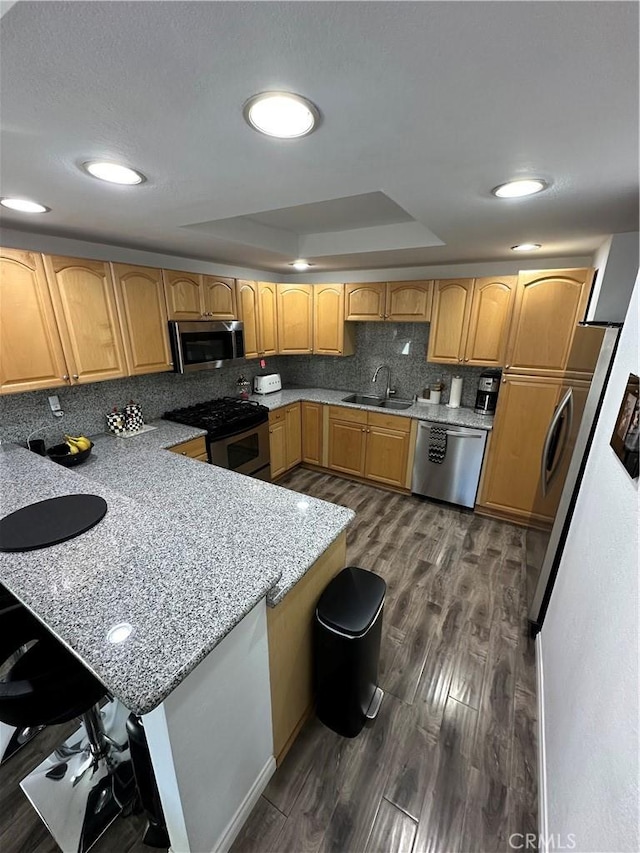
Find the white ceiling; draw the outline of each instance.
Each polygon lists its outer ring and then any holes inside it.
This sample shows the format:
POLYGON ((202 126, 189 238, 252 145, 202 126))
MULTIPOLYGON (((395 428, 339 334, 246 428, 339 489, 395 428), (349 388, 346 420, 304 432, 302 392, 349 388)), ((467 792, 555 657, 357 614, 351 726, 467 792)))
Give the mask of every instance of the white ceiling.
POLYGON ((305 252, 321 271, 511 259, 510 245, 528 240, 544 244, 539 257, 590 255, 607 234, 638 229, 638 7, 637 3, 225 2, 18 2, 2 18, 0 69, 2 136, 0 163, 1 194, 32 197, 53 209, 39 218, 4 211, 3 222, 9 226, 287 273, 294 254, 305 252), (270 88, 297 91, 314 101, 323 113, 320 128, 307 138, 284 141, 260 136, 243 122, 242 105, 250 95, 270 88), (149 181, 134 189, 106 185, 81 173, 79 163, 101 157, 123 161, 143 171, 149 181), (528 200, 498 201, 489 189, 508 178, 531 175, 548 179, 552 189, 528 200))

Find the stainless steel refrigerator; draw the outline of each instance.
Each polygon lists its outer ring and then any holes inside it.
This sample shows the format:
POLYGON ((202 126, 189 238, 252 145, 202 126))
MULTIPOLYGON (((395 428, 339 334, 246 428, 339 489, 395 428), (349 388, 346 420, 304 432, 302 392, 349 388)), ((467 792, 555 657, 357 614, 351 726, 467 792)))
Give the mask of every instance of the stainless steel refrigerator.
MULTIPOLYGON (((608 381, 622 323, 601 323, 596 321, 580 325, 605 327, 602 342, 585 405, 554 522, 550 532, 527 530, 527 545, 529 618, 532 634, 537 633, 541 628, 548 605, 564 547, 608 381)), ((573 415, 573 393, 570 386, 556 409, 550 422, 543 448, 541 462, 540 486, 543 497, 551 484, 567 446, 573 415)))

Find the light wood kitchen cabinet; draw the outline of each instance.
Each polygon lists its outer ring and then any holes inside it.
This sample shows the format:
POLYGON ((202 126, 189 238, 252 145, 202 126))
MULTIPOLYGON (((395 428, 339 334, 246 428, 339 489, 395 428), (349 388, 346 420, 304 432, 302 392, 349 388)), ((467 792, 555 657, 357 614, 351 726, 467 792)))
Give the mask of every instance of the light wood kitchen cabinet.
POLYGON ((0 254, 0 394, 12 393, 64 386, 68 384, 70 375, 66 363, 41 255, 23 250, 1 249, 0 254))
POLYGON ((509 329, 516 292, 517 276, 504 277, 489 277, 476 279, 474 283, 470 318, 463 358, 465 364, 472 365, 500 367, 505 364, 505 360, 509 329))
POLYGON ((329 469, 357 476, 364 477, 366 448, 366 426, 345 420, 329 417, 329 469))
POLYGON ((44 262, 55 314, 72 383, 85 383, 124 377, 127 373, 123 342, 117 311, 114 288, 109 265, 105 262, 45 255, 44 262))
POLYGON ((121 321, 128 371, 129 375, 136 375, 167 371, 172 369, 172 363, 167 324, 167 312, 163 289, 162 271, 158 269, 122 264, 112 264, 112 269, 117 303, 121 321))
POLYGON ((302 444, 301 421, 301 404, 297 402, 285 408, 286 446, 286 464, 287 470, 299 464, 302 460, 302 444))
POLYGON ((278 353, 283 354, 311 354, 313 350, 313 286, 308 284, 277 284, 276 288, 277 296, 278 353))
POLYGON ((506 368, 514 373, 537 376, 541 375, 562 376, 568 365, 577 324, 583 317, 588 299, 593 273, 592 269, 565 269, 528 272, 521 273, 518 278, 516 299, 506 354, 506 368))
POLYGON ((433 286, 433 281, 404 281, 395 282, 349 283, 345 285, 345 320, 350 321, 362 321, 427 322, 431 319, 433 286))
POLYGON ((323 462, 324 410, 323 404, 303 401, 301 407, 302 449, 302 461, 308 463, 320 466, 323 462))
POLYGON ((183 442, 168 448, 172 452, 184 456, 190 457, 199 461, 208 462, 208 459, 205 436, 201 436, 191 440, 183 442))
POLYGON ((533 377, 505 374, 502 381, 492 436, 485 464, 482 487, 478 504, 495 515, 532 526, 549 528, 555 516, 589 388, 589 381, 573 381, 552 377, 533 377), (574 410, 571 431, 566 435, 560 434, 557 449, 557 471, 546 495, 542 495, 541 474, 543 448, 548 428, 556 408, 568 387, 572 388, 574 396, 574 410))
POLYGON ((277 354, 277 318, 276 285, 271 283, 267 283, 245 280, 238 280, 237 285, 237 293, 239 316, 244 325, 245 358, 255 358, 277 354))
POLYGON ((202 288, 202 276, 198 274, 168 270, 163 270, 168 317, 171 320, 201 320, 203 313, 202 288))
POLYGON ((163 270, 168 317, 171 320, 233 320, 238 318, 237 309, 235 279, 177 271, 163 270))
POLYGON ((436 280, 434 288, 431 329, 430 329, 427 360, 432 362, 447 363, 463 363, 464 355, 469 326, 473 296, 473 279, 436 280))
POLYGON ((271 461, 271 479, 274 480, 302 461, 301 404, 298 402, 273 410, 269 414, 270 451, 271 461))
POLYGON ((345 323, 345 284, 315 284, 313 288, 313 354, 344 356, 353 354, 355 350, 355 342, 354 327, 349 324, 345 323))
POLYGON ((433 281, 400 281, 387 283, 386 296, 385 319, 395 322, 427 322, 431 321, 433 290, 433 281))
POLYGON ((238 319, 235 279, 230 278, 223 278, 203 275, 202 298, 203 316, 209 320, 229 321, 238 319))
POLYGON ((405 485, 410 442, 411 420, 407 418, 376 413, 368 413, 364 476, 368 479, 400 488, 405 485))

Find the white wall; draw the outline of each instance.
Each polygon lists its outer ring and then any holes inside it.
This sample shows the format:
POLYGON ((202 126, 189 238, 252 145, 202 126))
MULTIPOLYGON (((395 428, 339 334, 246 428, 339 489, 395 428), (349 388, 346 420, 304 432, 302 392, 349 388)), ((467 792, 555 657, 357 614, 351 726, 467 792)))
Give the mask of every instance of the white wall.
POLYGON ((639 232, 623 232, 611 236, 594 255, 593 265, 597 272, 594 289, 585 319, 603 322, 619 322, 623 320, 629 303, 639 260, 639 232))
POLYGON ((574 833, 577 851, 619 852, 640 850, 639 822, 638 657, 638 480, 632 481, 609 444, 629 372, 638 373, 638 278, 636 283, 560 567, 540 639, 541 659, 544 681, 544 744, 546 755, 546 831, 567 840, 568 833, 574 833))

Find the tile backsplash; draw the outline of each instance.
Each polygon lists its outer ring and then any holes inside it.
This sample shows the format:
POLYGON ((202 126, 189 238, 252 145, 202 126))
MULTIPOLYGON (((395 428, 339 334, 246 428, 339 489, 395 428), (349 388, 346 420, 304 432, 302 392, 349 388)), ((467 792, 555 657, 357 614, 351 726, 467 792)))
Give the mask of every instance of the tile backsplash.
MULTIPOLYGON (((35 437, 44 438, 50 445, 60 440, 63 433, 89 435, 104 431, 106 413, 116 405, 120 408, 132 399, 141 405, 145 420, 154 420, 168 410, 235 393, 237 378, 241 372, 250 380, 259 370, 258 361, 251 360, 243 368, 236 365, 184 375, 169 373, 155 374, 63 388, 0 397, 0 440, 23 442, 32 431, 40 430, 35 437), (60 420, 53 417, 46 398, 51 394, 58 394, 65 415, 60 420)), ((428 364, 425 359, 430 325, 421 323, 356 323, 356 354, 348 357, 304 356, 281 356, 267 359, 267 372, 281 372, 284 385, 320 387, 381 394, 386 386, 386 372, 381 372, 379 383, 371 382, 376 366, 386 363, 391 369, 391 385, 400 396, 411 397, 440 377, 444 381, 443 402, 448 402, 452 376, 460 375, 464 377, 462 406, 473 406, 481 368, 428 364)))

